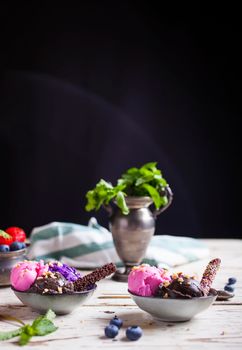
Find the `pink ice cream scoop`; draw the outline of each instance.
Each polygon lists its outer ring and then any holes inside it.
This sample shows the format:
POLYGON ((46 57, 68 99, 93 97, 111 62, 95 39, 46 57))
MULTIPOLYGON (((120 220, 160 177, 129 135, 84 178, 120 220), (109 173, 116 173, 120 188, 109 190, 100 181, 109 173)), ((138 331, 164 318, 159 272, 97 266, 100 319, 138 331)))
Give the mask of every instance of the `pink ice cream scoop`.
POLYGON ((167 271, 156 267, 145 264, 141 265, 133 268, 128 277, 128 288, 131 293, 142 296, 154 296, 156 293, 160 284, 166 281, 170 281, 170 277, 167 275, 167 271))
POLYGON ((41 276, 43 273, 48 271, 48 265, 45 265, 43 261, 41 259, 38 263, 38 261, 26 261, 28 260, 21 262, 18 263, 12 268, 10 276, 10 281, 13 288, 19 291, 24 291, 28 290, 35 281, 37 277, 41 276))

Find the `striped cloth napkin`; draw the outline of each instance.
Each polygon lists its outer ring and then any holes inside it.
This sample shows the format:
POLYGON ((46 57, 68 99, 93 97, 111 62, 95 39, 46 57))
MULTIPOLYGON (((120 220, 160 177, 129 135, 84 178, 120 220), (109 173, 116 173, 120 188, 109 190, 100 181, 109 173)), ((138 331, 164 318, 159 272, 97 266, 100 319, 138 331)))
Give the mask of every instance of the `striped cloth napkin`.
MULTIPOLYGON (((30 245, 27 255, 29 259, 58 260, 62 262, 78 268, 91 269, 101 266, 111 261, 118 266, 123 265, 115 250, 111 233, 105 228, 99 225, 95 218, 91 218, 87 226, 70 223, 57 222, 53 222, 43 226, 34 228, 31 233, 30 238, 30 245)), ((170 268, 207 257, 209 253, 208 248, 201 242, 196 239, 188 237, 182 237, 167 235, 158 235, 152 237, 143 262, 160 267, 170 268)))

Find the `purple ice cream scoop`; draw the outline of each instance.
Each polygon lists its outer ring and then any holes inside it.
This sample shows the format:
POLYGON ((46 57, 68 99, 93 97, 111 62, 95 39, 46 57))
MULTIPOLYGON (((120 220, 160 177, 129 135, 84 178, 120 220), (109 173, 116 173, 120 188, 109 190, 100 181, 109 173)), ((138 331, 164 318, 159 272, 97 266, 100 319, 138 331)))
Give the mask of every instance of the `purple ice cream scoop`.
POLYGON ((81 275, 76 269, 65 264, 63 264, 59 262, 52 262, 50 263, 49 264, 49 271, 54 272, 59 272, 67 281, 72 282, 76 281, 77 279, 81 277, 81 275))

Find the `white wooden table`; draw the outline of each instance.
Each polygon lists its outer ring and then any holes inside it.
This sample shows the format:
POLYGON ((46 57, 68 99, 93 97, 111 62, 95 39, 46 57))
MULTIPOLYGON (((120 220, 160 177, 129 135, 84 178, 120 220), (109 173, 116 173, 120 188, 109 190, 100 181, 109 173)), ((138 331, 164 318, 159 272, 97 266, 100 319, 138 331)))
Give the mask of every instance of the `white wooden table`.
MULTIPOLYGON (((192 321, 179 323, 158 322, 153 320, 151 316, 140 310, 128 296, 126 283, 115 282, 109 279, 99 282, 97 291, 85 306, 81 306, 71 314, 57 317, 55 323, 59 328, 55 333, 42 337, 34 337, 25 349, 83 349, 134 349, 190 349, 194 350, 211 349, 242 349, 242 240, 211 240, 204 240, 210 248, 211 258, 218 257, 222 258, 222 265, 214 284, 215 288, 222 289, 228 277, 235 276, 237 280, 234 299, 224 302, 215 302, 209 309, 198 315, 192 321), (104 337, 104 328, 115 314, 123 319, 124 324, 115 340, 104 337), (143 330, 143 336, 137 341, 131 342, 125 338, 125 329, 131 325, 140 325, 143 330)), ((9 314, 21 319, 26 323, 31 322, 38 314, 29 308, 22 305, 9 288, 0 288, 0 314, 9 314)), ((182 266, 177 269, 189 273, 196 273, 200 277, 209 259, 182 266)), ((17 338, 0 342, 0 349, 17 349, 17 338)), ((15 329, 14 324, 0 321, 0 331, 15 329)))

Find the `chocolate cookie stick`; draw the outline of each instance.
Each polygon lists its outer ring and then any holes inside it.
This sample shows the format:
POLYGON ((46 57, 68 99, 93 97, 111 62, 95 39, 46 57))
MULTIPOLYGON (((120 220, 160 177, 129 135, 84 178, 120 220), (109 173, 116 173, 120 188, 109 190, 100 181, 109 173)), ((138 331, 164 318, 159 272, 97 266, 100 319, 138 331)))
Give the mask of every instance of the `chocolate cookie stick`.
POLYGON ((221 263, 221 260, 218 258, 211 260, 207 266, 203 274, 202 278, 200 282, 200 286, 204 293, 204 297, 208 295, 212 284, 214 280, 221 263))
POLYGON ((100 268, 97 268, 97 269, 81 278, 79 278, 74 282, 73 283, 75 292, 76 291, 81 291, 86 290, 89 286, 94 285, 94 284, 102 279, 103 279, 116 271, 116 266, 112 263, 110 263, 105 265, 100 268))

